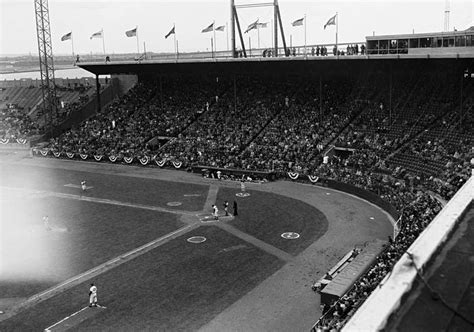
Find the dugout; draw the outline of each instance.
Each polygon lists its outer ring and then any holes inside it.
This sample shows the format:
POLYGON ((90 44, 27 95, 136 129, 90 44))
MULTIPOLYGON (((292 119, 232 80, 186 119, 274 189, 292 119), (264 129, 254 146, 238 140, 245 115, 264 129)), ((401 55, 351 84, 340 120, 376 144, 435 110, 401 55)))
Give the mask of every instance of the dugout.
POLYGON ((358 255, 338 274, 327 285, 320 293, 321 297, 321 304, 325 304, 329 306, 345 294, 353 287, 355 283, 372 265, 375 261, 377 257, 385 248, 386 242, 381 240, 375 240, 375 241, 368 243, 358 255))

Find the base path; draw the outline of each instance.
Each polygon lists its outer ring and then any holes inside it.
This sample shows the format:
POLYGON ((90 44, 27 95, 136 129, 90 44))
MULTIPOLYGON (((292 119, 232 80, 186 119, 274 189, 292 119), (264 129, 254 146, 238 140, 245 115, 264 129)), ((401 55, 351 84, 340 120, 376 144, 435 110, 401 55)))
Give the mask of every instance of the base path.
MULTIPOLYGON (((287 181, 279 181, 261 184, 246 183, 247 190, 269 192, 302 201, 313 206, 324 214, 329 222, 327 232, 297 256, 287 260, 283 267, 241 298, 220 312, 210 321, 199 330, 204 331, 308 331, 321 314, 318 295, 311 290, 312 283, 320 278, 355 246, 363 246, 365 242, 377 239, 386 240, 393 232, 393 220, 386 212, 366 201, 339 191, 313 185, 308 185, 287 181)), ((209 212, 210 207, 215 201, 214 187, 230 187, 240 191, 240 183, 231 181, 221 181, 203 178, 194 174, 173 170, 146 167, 42 158, 14 160, 8 162, 0 161, 9 165, 22 164, 35 167, 53 168, 102 174, 110 174, 141 178, 157 179, 168 181, 211 185, 203 211, 209 212)), ((190 226, 197 227, 192 221, 194 216, 182 215, 189 219, 190 226)))
POLYGON ((194 223, 185 226, 177 230, 126 253, 104 263, 59 284, 40 293, 36 294, 20 304, 12 308, 0 316, 0 322, 13 316, 20 311, 33 306, 56 295, 97 276, 109 270, 127 262, 166 243, 175 238, 189 232, 194 229, 200 226, 198 223, 194 223))
POLYGON ((105 307, 89 307, 87 306, 66 317, 54 324, 44 330, 44 332, 56 332, 65 331, 94 316, 100 312, 106 309, 105 307))

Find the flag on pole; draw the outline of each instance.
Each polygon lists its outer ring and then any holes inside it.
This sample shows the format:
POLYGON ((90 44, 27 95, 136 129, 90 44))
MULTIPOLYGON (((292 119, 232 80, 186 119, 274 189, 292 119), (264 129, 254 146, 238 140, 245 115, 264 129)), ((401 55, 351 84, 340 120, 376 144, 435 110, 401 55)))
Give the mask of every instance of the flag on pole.
POLYGON ((206 28, 201 31, 203 33, 205 33, 210 32, 214 30, 214 22, 211 24, 206 28))
POLYGON ((296 20, 293 22, 292 21, 292 26, 302 26, 304 23, 304 16, 303 18, 296 20))
POLYGON ((336 25, 336 18, 337 14, 335 15, 329 19, 325 25, 324 24, 324 28, 325 30, 328 25, 336 25))
POLYGON ((167 39, 170 35, 175 34, 175 26, 173 26, 173 28, 165 35, 165 39, 167 39))
POLYGON ((70 32, 66 34, 61 37, 61 41, 63 41, 70 40, 72 37, 72 32, 70 32))
POLYGON ((132 37, 137 35, 137 27, 133 29, 125 32, 126 36, 128 37, 132 37))
POLYGON ((90 39, 97 38, 103 38, 103 30, 102 30, 100 31, 99 31, 91 35, 90 39))
POLYGON ((267 28, 268 22, 264 22, 266 23, 259 23, 257 24, 259 28, 267 28))
POLYGON ((220 26, 216 28, 215 27, 215 31, 224 31, 225 30, 225 26, 223 25, 224 26, 220 26))
POLYGON ((244 33, 248 33, 250 31, 254 29, 257 29, 259 19, 258 18, 255 22, 249 25, 244 33))

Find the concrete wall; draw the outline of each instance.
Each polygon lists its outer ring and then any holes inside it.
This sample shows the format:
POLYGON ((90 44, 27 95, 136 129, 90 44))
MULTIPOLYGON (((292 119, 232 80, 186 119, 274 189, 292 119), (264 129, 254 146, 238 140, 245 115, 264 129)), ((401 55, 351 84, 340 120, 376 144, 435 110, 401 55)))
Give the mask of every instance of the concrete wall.
MULTIPOLYGON (((391 273, 382 282, 382 286, 376 288, 370 296, 347 323, 344 327, 342 331, 378 331, 384 329, 391 315, 402 305, 404 296, 412 290, 417 274, 416 268, 413 266, 411 258, 406 252, 396 264, 391 273)), ((416 264, 419 269, 423 269, 432 259, 448 239, 466 209, 468 209, 474 200, 474 175, 466 183, 447 204, 407 250, 413 257, 416 264)))

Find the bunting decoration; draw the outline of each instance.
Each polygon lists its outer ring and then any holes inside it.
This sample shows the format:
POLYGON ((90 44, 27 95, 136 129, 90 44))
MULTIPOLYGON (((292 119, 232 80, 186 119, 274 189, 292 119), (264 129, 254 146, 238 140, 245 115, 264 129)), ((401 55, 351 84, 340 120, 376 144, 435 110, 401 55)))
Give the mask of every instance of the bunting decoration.
POLYGON ((318 176, 314 176, 308 175, 308 179, 313 183, 315 183, 319 181, 319 177, 318 176))
POLYGON ((102 160, 103 156, 104 155, 94 155, 94 159, 99 162, 100 161, 102 160))
POLYGON ((141 158, 139 158, 139 162, 143 165, 147 165, 149 163, 150 159, 148 156, 144 156, 141 158))
POLYGON ((71 159, 74 157, 74 153, 66 152, 67 157, 71 159))
POLYGON ((294 172, 288 172, 288 177, 289 175, 290 179, 294 180, 298 179, 299 175, 298 173, 294 172))
POLYGON ((159 160, 155 158, 155 162, 159 167, 163 167, 165 165, 166 161, 166 159, 159 160))
POLYGON ((114 155, 108 157, 111 162, 115 162, 117 160, 117 156, 112 156, 114 155))
POLYGON ((28 141, 24 138, 20 138, 16 139, 17 143, 20 144, 26 144, 27 142, 28 141))
POLYGON ((124 157, 124 161, 129 164, 133 162, 133 157, 124 157))
POLYGON ((41 155, 43 156, 47 156, 48 152, 48 150, 40 150, 41 155))
POLYGON ((9 139, 0 139, 0 143, 3 144, 8 144, 9 143, 9 139))
POLYGON ((89 155, 84 154, 80 154, 80 158, 84 160, 86 160, 88 156, 89 155))
POLYGON ((53 155, 57 158, 59 158, 61 156, 61 152, 54 152, 53 150, 53 155))
POLYGON ((174 161, 172 162, 174 167, 177 169, 181 168, 182 164, 182 162, 178 161, 174 161))

